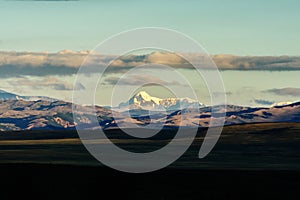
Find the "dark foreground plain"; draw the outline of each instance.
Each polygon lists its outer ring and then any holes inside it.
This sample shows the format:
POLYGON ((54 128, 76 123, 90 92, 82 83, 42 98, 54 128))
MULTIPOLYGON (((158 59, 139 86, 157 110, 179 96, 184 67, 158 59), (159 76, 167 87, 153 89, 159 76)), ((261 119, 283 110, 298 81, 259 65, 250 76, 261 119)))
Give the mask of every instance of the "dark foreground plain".
POLYGON ((154 200, 180 199, 184 200, 195 199, 203 199, 207 200, 220 199, 234 199, 238 200, 245 199, 299 199, 299 181, 300 175, 299 171, 272 171, 250 170, 246 171, 232 170, 199 170, 165 169, 151 173, 141 174, 129 174, 120 172, 104 167, 78 166, 35 164, 27 164, 19 165, 5 164, 0 166, 1 174, 1 199, 121 199, 154 200))
MULTIPOLYGON (((41 132, 37 131, 5 133, 0 133, 0 166, 1 178, 0 185, 1 199, 10 199, 15 197, 41 199, 111 199, 115 196, 119 199, 299 199, 300 171, 300 123, 271 123, 269 124, 255 124, 237 125, 225 127, 221 137, 214 149, 206 158, 200 160, 197 156, 206 130, 200 130, 193 144, 185 154, 177 161, 168 167, 159 171, 145 174, 130 174, 116 171, 102 165, 87 152, 74 131, 67 132, 51 131, 41 132)), ((136 152, 146 152, 160 148, 166 144, 174 136, 172 131, 163 132, 153 138, 145 140, 137 140, 128 136, 124 136, 120 130, 111 130, 106 133, 112 140, 122 148, 136 152)))

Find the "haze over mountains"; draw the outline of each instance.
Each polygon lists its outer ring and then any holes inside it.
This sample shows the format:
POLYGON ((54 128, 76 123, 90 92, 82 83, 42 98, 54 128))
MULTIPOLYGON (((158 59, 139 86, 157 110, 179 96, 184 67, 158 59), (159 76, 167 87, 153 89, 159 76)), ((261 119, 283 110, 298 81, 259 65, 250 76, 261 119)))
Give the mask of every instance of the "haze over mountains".
MULTIPOLYGON (((45 97, 32 97, 20 96, 2 91, 0 93, 0 131, 31 130, 52 130, 63 129, 61 130, 75 129, 76 124, 75 121, 85 124, 86 129, 92 129, 100 125, 103 129, 107 129, 119 127, 127 127, 132 123, 142 126, 148 125, 151 121, 154 125, 163 123, 165 127, 171 128, 181 126, 187 127, 196 126, 205 127, 209 126, 211 115, 211 108, 195 101, 187 98, 178 99, 174 98, 161 99, 156 97, 152 97, 144 91, 136 94, 127 102, 120 104, 120 108, 125 109, 129 109, 130 116, 126 113, 114 111, 98 106, 95 107, 99 122, 98 124, 92 124, 90 118, 92 114, 91 109, 87 107, 86 112, 76 116, 79 118, 74 121, 72 110, 72 103, 52 99, 45 97), (149 112, 149 108, 154 108, 156 112, 149 112), (199 108, 194 107, 196 103, 199 108), (184 119, 180 118, 184 115, 184 119), (180 107, 181 102, 183 106, 180 107)), ((300 101, 293 103, 280 104, 265 108, 256 108, 228 105, 226 114, 225 125, 251 123, 274 122, 300 122, 300 101)), ((225 111, 222 106, 214 106, 214 110, 221 115, 225 111)))

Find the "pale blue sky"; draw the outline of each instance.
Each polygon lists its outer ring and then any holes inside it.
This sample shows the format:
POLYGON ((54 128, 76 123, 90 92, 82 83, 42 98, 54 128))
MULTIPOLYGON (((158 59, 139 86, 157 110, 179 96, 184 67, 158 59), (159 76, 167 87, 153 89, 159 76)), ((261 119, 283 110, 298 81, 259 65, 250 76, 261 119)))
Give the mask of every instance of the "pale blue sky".
POLYGON ((0 50, 31 51, 59 51, 63 49, 81 50, 94 48, 97 44, 112 35, 128 29, 151 26, 170 28, 180 31, 192 37, 202 44, 207 51, 212 54, 226 53, 242 55, 300 55, 300 11, 300 0, 253 0, 249 1, 233 0, 210 0, 205 1, 197 0, 186 1, 180 0, 166 1, 153 0, 149 1, 139 0, 103 0, 97 1, 83 0, 80 1, 0 1, 0 50))
MULTIPOLYGON (((15 1, 0 1, 0 51, 58 52, 65 49, 76 50, 87 50, 92 49, 98 44, 109 37, 125 30, 143 27, 162 27, 177 30, 190 36, 196 40, 211 54, 262 55, 295 55, 300 56, 300 0, 251 0, 246 1, 240 0, 176 0, 170 1, 164 0, 103 0, 95 1, 91 0, 71 1, 33 1, 25 0, 15 1)), ((233 104, 257 106, 263 106, 282 101, 296 101, 300 100, 299 75, 300 71, 273 72, 252 71, 221 71, 228 97, 228 103, 233 104)), ((67 75, 26 76, 26 74, 18 74, 14 76, 1 78, 0 83, 2 89, 24 95, 43 95, 71 101, 72 92, 71 87, 75 78, 75 74, 67 75), (53 88, 53 83, 65 86, 63 90, 53 88)), ((198 99, 205 104, 209 104, 210 98, 200 79, 192 79, 195 83, 197 90, 198 99)), ((112 86, 108 86, 99 92, 103 97, 111 92, 112 86)), ((192 77, 193 72, 188 70, 181 71, 192 77)), ((153 95, 164 94, 152 90, 153 95)), ((103 104, 109 104, 108 99, 104 99, 103 104)))

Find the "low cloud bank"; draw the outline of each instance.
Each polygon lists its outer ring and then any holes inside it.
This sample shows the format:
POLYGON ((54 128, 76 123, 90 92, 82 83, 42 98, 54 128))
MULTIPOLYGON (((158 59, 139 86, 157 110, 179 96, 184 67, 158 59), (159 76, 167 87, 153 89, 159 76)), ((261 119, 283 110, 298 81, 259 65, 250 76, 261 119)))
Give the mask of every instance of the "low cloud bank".
MULTIPOLYGON (((210 58, 202 54, 191 53, 179 55, 173 53, 163 52, 155 52, 145 55, 129 55, 123 56, 116 60, 112 60, 116 56, 103 54, 87 51, 81 51, 77 52, 68 50, 66 50, 56 53, 38 52, 40 53, 24 52, 0 52, 0 77, 11 77, 23 75, 43 76, 54 75, 68 75, 75 74, 83 62, 85 61, 87 65, 93 66, 95 70, 100 67, 104 67, 110 62, 110 66, 107 72, 116 73, 126 71, 131 68, 137 66, 151 63, 167 65, 175 68, 192 69, 193 67, 187 60, 195 62, 205 69, 211 69, 210 58), (89 54, 89 60, 85 60, 89 54)), ((300 70, 300 57, 294 56, 246 56, 224 55, 213 55, 211 57, 220 70, 268 70, 272 71, 277 70, 300 70)))
POLYGON ((266 91, 268 92, 283 96, 287 96, 287 95, 296 97, 300 97, 300 88, 293 88, 287 87, 289 88, 276 88, 268 90, 266 91))

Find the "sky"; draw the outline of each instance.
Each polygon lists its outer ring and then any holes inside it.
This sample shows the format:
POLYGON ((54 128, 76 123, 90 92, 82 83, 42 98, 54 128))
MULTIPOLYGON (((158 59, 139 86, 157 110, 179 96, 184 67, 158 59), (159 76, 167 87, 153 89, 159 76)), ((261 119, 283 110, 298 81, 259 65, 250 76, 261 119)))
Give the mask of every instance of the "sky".
POLYGON ((97 44, 110 36, 126 30, 141 27, 161 27, 173 29, 188 35, 196 40, 211 54, 261 55, 300 55, 300 28, 299 24, 300 18, 299 8, 300 4, 299 0, 254 0, 250 1, 230 0, 192 0, 188 1, 180 0, 167 1, 155 0, 148 1, 142 0, 105 0, 95 1, 91 0, 71 1, 17 1, 0 1, 0 22, 1 26, 0 37, 0 50, 27 51, 43 51, 56 52, 64 49, 81 50, 94 48, 97 44))
MULTIPOLYGON (((300 0, 254 0, 250 1, 230 0, 192 0, 188 1, 180 0, 167 1, 155 0, 148 1, 142 0, 83 0, 75 1, 49 0, 42 1, 20 0, 0 0, 0 89, 23 95, 41 95, 72 101, 73 85, 77 71, 89 50, 93 49, 101 42, 114 35, 127 30, 145 27, 159 27, 173 29, 189 36, 198 42, 213 58, 220 69, 227 95, 228 103, 251 106, 269 106, 274 103, 285 101, 300 101, 300 26, 300 0)), ((117 79, 121 77, 125 66, 137 61, 132 59, 114 66, 113 70, 106 75, 106 85, 99 92, 99 105, 106 105, 110 103, 109 99, 102 97, 109 96, 117 79)), ((196 77, 193 71, 181 63, 176 69, 190 80, 194 87, 199 101, 206 104, 210 104, 210 97, 206 87, 201 77, 196 77)), ((179 90, 184 90, 183 84, 167 81, 168 73, 161 73, 163 80, 158 80, 148 76, 141 76, 145 80, 155 80, 159 83, 169 84, 174 83, 179 90)), ((148 92, 154 96, 167 97, 169 93, 160 88, 150 87, 148 92)), ((126 80, 124 87, 130 87, 138 81, 133 78, 126 80)), ((174 61, 172 55, 166 54, 164 58, 167 64, 174 61)), ((162 59, 157 55, 149 55, 144 58, 143 62, 149 61, 151 56, 157 59, 162 59)), ((105 55, 102 59, 108 59, 110 55, 105 55)), ((121 98, 119 102, 127 100, 121 98)))

